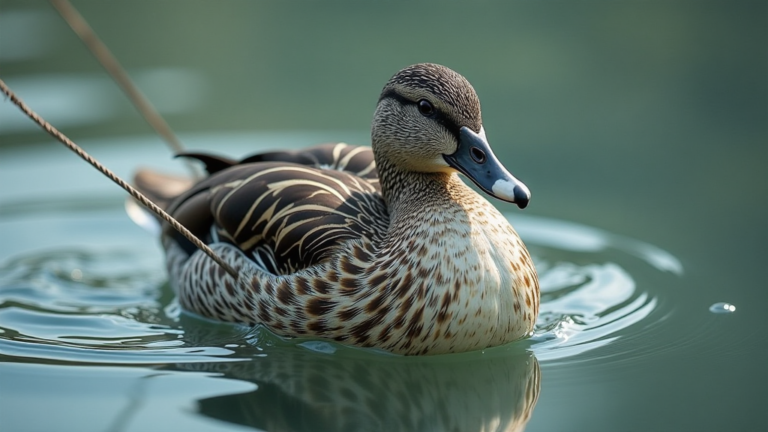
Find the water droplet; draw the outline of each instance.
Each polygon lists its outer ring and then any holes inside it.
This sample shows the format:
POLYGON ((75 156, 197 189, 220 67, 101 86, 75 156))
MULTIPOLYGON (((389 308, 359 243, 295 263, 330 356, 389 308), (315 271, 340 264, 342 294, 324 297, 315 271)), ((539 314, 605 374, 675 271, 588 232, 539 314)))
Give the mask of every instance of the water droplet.
POLYGON ((719 314, 732 313, 736 310, 735 306, 731 304, 723 302, 719 302, 714 304, 709 308, 710 312, 719 314))
POLYGON ((71 279, 74 281, 78 281, 82 280, 83 273, 82 272, 80 269, 73 269, 70 274, 71 279))

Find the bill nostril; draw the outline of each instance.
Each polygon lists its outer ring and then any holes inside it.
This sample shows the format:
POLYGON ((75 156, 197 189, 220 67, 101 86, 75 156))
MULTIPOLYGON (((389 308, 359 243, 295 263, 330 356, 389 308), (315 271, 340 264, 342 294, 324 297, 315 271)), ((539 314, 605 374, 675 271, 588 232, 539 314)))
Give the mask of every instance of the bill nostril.
POLYGON ((485 162, 486 158, 484 151, 476 147, 472 147, 470 150, 470 154, 473 160, 477 163, 481 164, 485 162))

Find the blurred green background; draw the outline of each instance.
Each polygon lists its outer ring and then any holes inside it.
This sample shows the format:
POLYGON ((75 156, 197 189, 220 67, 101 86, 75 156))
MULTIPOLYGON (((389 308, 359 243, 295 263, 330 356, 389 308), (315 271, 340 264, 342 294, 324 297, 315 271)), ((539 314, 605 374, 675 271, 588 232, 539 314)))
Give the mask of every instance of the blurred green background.
MULTIPOLYGON (((756 182, 766 157, 766 2, 633 1, 418 3, 196 1, 80 2, 73 3, 179 132, 245 130, 367 130, 382 83, 404 65, 427 61, 445 64, 466 76, 480 94, 488 137, 514 173, 532 185, 535 211, 557 216, 566 208, 571 217, 587 223, 600 214, 601 225, 614 229, 629 223, 661 241, 674 231, 681 208, 732 215, 732 205, 750 207, 740 222, 755 223, 765 205, 765 193, 747 194, 752 189, 739 186, 756 182), (648 218, 647 207, 665 208, 659 217, 648 218)), ((22 89, 44 86, 50 97, 64 96, 53 110, 93 113, 96 121, 60 125, 72 138, 151 133, 81 43, 46 2, 1 0, 0 71, 6 82, 23 81, 22 89), (89 87, 84 99, 68 88, 89 87)), ((3 146, 40 141, 42 136, 29 129, 1 130, 3 146)), ((46 116, 55 124, 57 115, 46 116)))

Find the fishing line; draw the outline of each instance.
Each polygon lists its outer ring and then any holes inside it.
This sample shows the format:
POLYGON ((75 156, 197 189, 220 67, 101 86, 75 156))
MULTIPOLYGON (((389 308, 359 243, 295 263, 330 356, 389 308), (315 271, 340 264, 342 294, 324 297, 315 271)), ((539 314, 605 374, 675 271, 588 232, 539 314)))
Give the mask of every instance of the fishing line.
MULTIPOLYGON (((116 58, 100 39, 78 11, 72 5, 68 0, 49 0, 52 6, 57 9, 59 13, 126 95, 140 114, 161 137, 165 141, 175 154, 184 153, 184 148, 169 126, 152 104, 133 82, 116 58)), ((185 160, 185 164, 195 178, 202 178, 202 173, 198 167, 185 160)))
POLYGON ((205 253, 219 265, 232 277, 237 281, 239 279, 237 271, 221 258, 211 249, 171 216, 155 204, 145 196, 107 168, 102 165, 94 158, 31 109, 20 99, 11 90, 0 78, 0 90, 31 119, 52 136, 126 191, 139 202, 169 224, 197 247, 205 253))

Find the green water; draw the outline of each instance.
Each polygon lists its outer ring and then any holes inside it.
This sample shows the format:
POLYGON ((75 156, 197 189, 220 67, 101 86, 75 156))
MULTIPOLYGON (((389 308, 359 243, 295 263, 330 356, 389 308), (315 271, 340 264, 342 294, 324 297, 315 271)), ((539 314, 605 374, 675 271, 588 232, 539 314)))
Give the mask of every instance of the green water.
MULTIPOLYGON (((422 359, 407 359, 309 341, 283 341, 263 331, 213 323, 180 311, 166 282, 162 253, 155 238, 128 220, 123 192, 38 130, 7 101, 0 103, 0 431, 56 430, 389 431, 507 430, 552 431, 750 431, 767 429, 768 380, 766 331, 768 234, 768 5, 765 1, 484 2, 480 4, 309 2, 83 2, 74 3, 189 147, 237 156, 269 148, 294 148, 329 141, 366 143, 375 101, 384 82, 402 66, 425 60, 444 64, 467 76, 481 97, 485 129, 499 159, 530 187, 534 197, 526 211, 498 202, 529 246, 542 278, 542 315, 533 339, 482 352, 422 359), (718 301, 735 305, 733 314, 709 311, 718 301)), ((128 177, 141 165, 184 172, 47 2, 0 0, 0 77, 32 107, 119 174, 128 177)))

